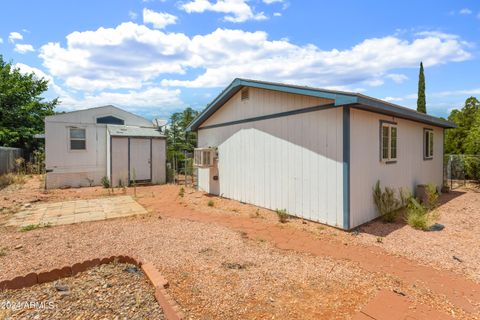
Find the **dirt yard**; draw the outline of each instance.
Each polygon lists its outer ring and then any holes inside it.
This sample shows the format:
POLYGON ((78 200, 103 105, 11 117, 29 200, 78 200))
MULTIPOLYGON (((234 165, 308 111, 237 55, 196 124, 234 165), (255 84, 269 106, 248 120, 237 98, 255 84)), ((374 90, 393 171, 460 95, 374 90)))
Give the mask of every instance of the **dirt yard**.
MULTIPOLYGON (((38 229, 25 233, 13 228, 0 227, 0 281, 21 274, 49 269, 89 258, 119 254, 138 254, 155 264, 171 283, 170 292, 190 319, 290 318, 294 319, 351 318, 382 290, 394 291, 409 298, 416 304, 421 304, 455 318, 464 319, 480 318, 480 253, 478 249, 480 230, 477 222, 480 218, 480 194, 473 190, 456 191, 443 196, 439 222, 446 226, 442 232, 427 232, 417 231, 402 223, 386 224, 376 221, 351 232, 346 232, 311 222, 293 219, 282 225, 274 212, 222 198, 209 196, 187 188, 183 197, 179 196, 180 186, 165 185, 161 186, 137 187, 136 200, 151 213, 142 216, 38 229)), ((0 205, 3 209, 2 220, 6 220, 12 212, 34 202, 50 202, 111 196, 111 191, 98 187, 49 191, 45 195, 40 188, 41 182, 37 176, 22 186, 12 186, 0 191, 0 205)), ((112 195, 125 195, 121 189, 116 189, 112 195)), ((130 187, 125 193, 133 195, 134 190, 130 187)))

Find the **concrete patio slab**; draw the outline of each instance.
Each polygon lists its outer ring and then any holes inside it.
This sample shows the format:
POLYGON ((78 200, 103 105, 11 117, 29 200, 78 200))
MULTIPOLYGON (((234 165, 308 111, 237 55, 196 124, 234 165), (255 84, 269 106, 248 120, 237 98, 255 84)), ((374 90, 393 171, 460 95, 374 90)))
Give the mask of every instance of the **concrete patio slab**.
POLYGON ((42 203, 36 204, 26 210, 16 213, 7 223, 8 226, 14 226, 23 227, 29 225, 49 225, 51 226, 95 221, 138 215, 147 213, 147 211, 130 196, 116 196, 96 199, 80 200, 52 203, 42 203))

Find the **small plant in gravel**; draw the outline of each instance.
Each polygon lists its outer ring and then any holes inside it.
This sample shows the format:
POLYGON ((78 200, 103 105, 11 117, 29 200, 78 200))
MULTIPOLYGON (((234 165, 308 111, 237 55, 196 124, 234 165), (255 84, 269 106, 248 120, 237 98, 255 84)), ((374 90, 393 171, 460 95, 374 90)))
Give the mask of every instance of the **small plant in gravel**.
POLYGON ((103 187, 107 189, 110 188, 110 181, 108 177, 106 176, 105 176, 101 178, 101 183, 103 187))
POLYGON ((20 231, 23 232, 31 231, 36 229, 43 228, 50 228, 51 226, 50 222, 45 224, 32 224, 26 225, 22 227, 21 227, 20 231))
POLYGON ((377 237, 376 240, 377 243, 383 243, 383 237, 377 237))
POLYGON ((7 255, 7 251, 6 248, 0 248, 0 257, 3 257, 7 255))
POLYGON ((183 198, 185 193, 185 191, 184 187, 181 187, 179 191, 179 194, 178 195, 183 198))
POLYGON ((213 200, 209 200, 207 204, 209 207, 214 207, 214 201, 213 200))
POLYGON ((276 212, 280 223, 286 223, 288 221, 289 215, 286 209, 277 209, 276 212))
POLYGON ((42 226, 39 224, 28 224, 30 225, 26 225, 22 227, 21 227, 20 231, 25 232, 34 230, 39 228, 42 226))
POLYGON ((419 203, 416 199, 411 197, 407 206, 406 222, 413 228, 426 231, 429 230, 433 216, 426 207, 419 203))
POLYGON ((408 199, 410 196, 407 192, 400 188, 399 195, 401 196, 397 199, 396 193, 394 189, 386 186, 383 192, 380 185, 380 181, 378 181, 373 189, 373 195, 374 201, 383 221, 388 222, 394 222, 396 219, 400 211, 407 205, 408 199))
POLYGON ((438 202, 439 194, 435 185, 431 183, 430 183, 426 185, 426 190, 425 188, 427 199, 427 203, 424 204, 425 206, 429 211, 434 209, 438 206, 438 202))

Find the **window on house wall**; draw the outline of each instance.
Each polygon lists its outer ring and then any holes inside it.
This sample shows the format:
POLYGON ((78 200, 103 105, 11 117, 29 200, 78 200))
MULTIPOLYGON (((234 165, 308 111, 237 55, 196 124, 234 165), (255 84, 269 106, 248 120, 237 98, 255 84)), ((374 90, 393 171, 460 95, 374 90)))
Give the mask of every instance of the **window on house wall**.
POLYGON ((434 134, 433 130, 429 129, 424 129, 424 159, 432 159, 433 157, 433 144, 434 134))
POLYGON ((396 161, 398 152, 398 130, 396 124, 391 123, 381 122, 381 128, 380 132, 381 136, 380 138, 381 146, 380 157, 381 161, 388 162, 396 161))
POLYGON ((86 129, 78 128, 70 128, 69 134, 70 144, 70 149, 73 150, 86 150, 86 129))
POLYGON ((120 125, 124 125, 124 120, 118 118, 113 116, 103 116, 105 117, 100 117, 96 119, 96 123, 99 124, 111 124, 120 125))

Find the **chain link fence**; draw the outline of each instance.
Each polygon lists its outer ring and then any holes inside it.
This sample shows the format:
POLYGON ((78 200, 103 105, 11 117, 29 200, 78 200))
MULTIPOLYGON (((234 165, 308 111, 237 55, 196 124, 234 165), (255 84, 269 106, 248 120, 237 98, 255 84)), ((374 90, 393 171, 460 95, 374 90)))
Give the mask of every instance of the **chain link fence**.
POLYGON ((449 187, 452 190, 459 187, 465 186, 469 184, 480 184, 480 155, 463 155, 455 154, 457 155, 450 154, 452 155, 445 155, 444 162, 444 185, 449 187))

